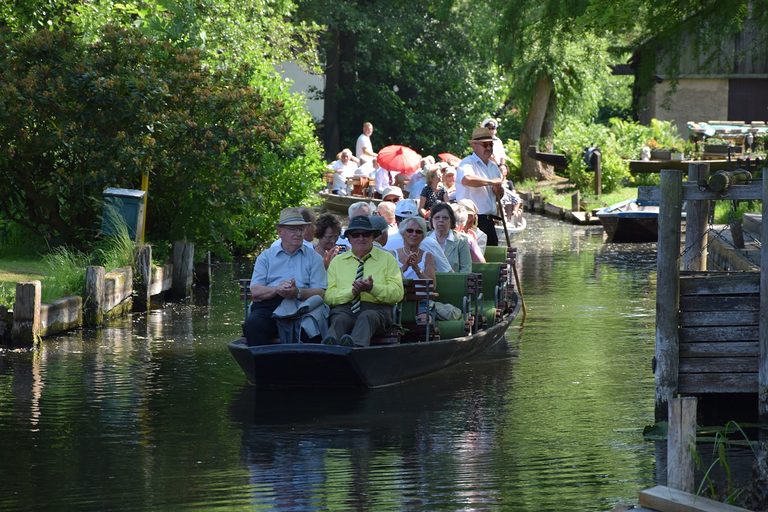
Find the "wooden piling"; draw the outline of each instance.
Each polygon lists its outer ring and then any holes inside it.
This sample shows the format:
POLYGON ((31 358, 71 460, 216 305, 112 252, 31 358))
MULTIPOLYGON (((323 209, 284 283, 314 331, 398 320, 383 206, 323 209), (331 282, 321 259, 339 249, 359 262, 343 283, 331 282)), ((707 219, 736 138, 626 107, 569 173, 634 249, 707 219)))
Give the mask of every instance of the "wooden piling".
POLYGON ((694 473, 694 461, 696 430, 696 419, 697 399, 693 397, 677 397, 669 400, 668 417, 667 456, 667 487, 693 493, 695 488, 694 473))
POLYGON ((581 211, 580 198, 580 193, 579 191, 575 191, 571 196, 571 210, 575 212, 581 211))
POLYGON ((768 309, 768 168, 762 168, 762 219, 760 240, 761 246, 760 299, 760 311, 764 313, 759 315, 759 327, 758 392, 758 412, 761 421, 768 421, 768 317, 765 313, 768 309))
MULTIPOLYGON (((705 271, 707 267, 708 223, 709 211, 711 207, 711 201, 706 200, 688 201, 686 217, 685 248, 683 252, 683 269, 691 271, 705 271)), ((688 167, 688 182, 699 183, 706 180, 709 175, 709 163, 691 163, 688 167)))
POLYGON ((211 280, 211 253, 209 250, 203 260, 194 264, 194 282, 195 286, 201 286, 205 287, 210 286, 211 280))
POLYGON ((194 244, 184 240, 174 242, 173 249, 173 263, 172 296, 178 299, 190 297, 193 280, 194 250, 194 244))
POLYGON ((134 277, 134 296, 133 311, 143 312, 148 310, 150 306, 150 293, 152 274, 152 249, 150 244, 141 244, 136 249, 134 277))
POLYGON ((105 278, 106 273, 104 267, 98 266, 88 266, 86 270, 85 297, 84 296, 83 307, 84 313, 83 318, 85 326, 97 326, 103 324, 104 312, 104 300, 105 278))
POLYGON ((11 331, 11 340, 12 344, 25 347, 31 347, 40 339, 41 291, 41 282, 37 280, 26 282, 20 282, 16 283, 15 300, 13 311, 13 321, 11 331))
POLYGON ((679 351, 678 316, 679 299, 680 229, 682 202, 682 173, 676 170, 661 170, 660 189, 661 196, 659 218, 657 253, 656 339, 655 346, 655 415, 657 421, 665 420, 668 413, 668 404, 677 392, 679 351))

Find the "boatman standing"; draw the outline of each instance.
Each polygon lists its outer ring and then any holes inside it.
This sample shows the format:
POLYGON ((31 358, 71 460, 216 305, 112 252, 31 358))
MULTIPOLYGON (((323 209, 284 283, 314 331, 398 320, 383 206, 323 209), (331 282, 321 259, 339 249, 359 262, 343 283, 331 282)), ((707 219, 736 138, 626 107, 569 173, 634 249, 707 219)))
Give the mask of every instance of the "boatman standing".
POLYGON ((487 245, 498 246, 498 239, 494 221, 497 210, 497 198, 502 197, 502 174, 498 166, 492 159, 494 141, 492 133, 485 126, 473 130, 470 142, 473 153, 462 160, 457 167, 456 196, 457 201, 467 198, 473 200, 478 209, 478 226, 488 237, 487 245))
POLYGON ((339 344, 347 346, 368 346, 372 337, 376 334, 383 332, 392 325, 392 306, 402 300, 404 291, 400 268, 392 254, 374 245, 374 239, 380 232, 372 226, 368 216, 359 216, 351 218, 344 235, 350 242, 351 249, 334 257, 328 269, 328 288, 325 294, 325 301, 331 308, 328 335, 323 341, 324 344, 339 344))
POLYGON ((258 256, 255 262, 250 287, 253 300, 250 313, 244 325, 246 340, 249 346, 270 344, 277 335, 277 325, 271 313, 287 298, 302 301, 314 295, 323 295, 327 286, 327 276, 322 257, 311 247, 304 244, 304 231, 309 222, 305 221, 299 208, 286 208, 281 211, 277 227, 280 243, 274 244, 258 256))

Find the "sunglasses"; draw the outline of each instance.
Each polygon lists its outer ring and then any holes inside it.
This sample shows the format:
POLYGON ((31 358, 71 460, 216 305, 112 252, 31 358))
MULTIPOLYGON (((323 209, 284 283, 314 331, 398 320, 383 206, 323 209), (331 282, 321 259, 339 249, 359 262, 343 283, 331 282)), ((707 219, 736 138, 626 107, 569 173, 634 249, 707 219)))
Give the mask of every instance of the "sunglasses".
POLYGON ((486 142, 481 142, 477 141, 473 143, 476 144, 480 146, 488 148, 493 146, 493 142, 488 141, 486 142))
POLYGON ((400 199, 396 197, 396 198, 383 199, 383 201, 395 203, 397 203, 400 199))
POLYGON ((424 233, 423 230, 410 228, 408 228, 404 231, 409 234, 413 234, 415 233, 421 235, 424 233))
POLYGON ((348 233, 345 235, 349 238, 366 238, 372 235, 372 233, 371 232, 361 231, 357 231, 359 232, 354 232, 348 233))

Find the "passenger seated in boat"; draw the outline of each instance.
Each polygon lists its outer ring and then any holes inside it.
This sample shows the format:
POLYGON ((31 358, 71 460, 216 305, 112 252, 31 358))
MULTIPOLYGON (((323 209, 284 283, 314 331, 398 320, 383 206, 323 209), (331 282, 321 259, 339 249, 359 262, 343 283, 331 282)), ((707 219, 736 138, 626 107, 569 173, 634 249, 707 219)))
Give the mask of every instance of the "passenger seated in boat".
MULTIPOLYGON (((427 237, 422 242, 420 247, 426 251, 431 253, 435 259, 436 271, 441 272, 449 272, 453 271, 450 264, 444 254, 438 243, 434 240, 427 237)), ((397 203, 395 213, 395 218, 399 225, 404 219, 418 216, 418 209, 416 201, 412 199, 406 199, 397 203)), ((390 235, 387 243, 385 249, 393 252, 402 247, 404 243, 403 238, 398 229, 397 233, 390 235)))
POLYGON ((244 332, 248 346, 269 344, 278 335, 277 326, 272 314, 285 299, 305 300, 315 295, 323 296, 327 285, 327 276, 323 263, 323 258, 315 251, 303 243, 303 233, 307 223, 297 208, 287 208, 282 210, 276 227, 281 243, 270 247, 259 255, 255 262, 250 287, 253 300, 250 313, 244 324, 244 332))
POLYGON ((462 231, 469 238, 474 238, 484 255, 487 244, 487 235, 477 227, 478 219, 478 209, 474 201, 468 198, 464 198, 457 202, 466 208, 467 212, 467 220, 462 231))
POLYGON ((430 222, 433 228, 428 237, 437 241, 439 245, 443 250, 446 257, 453 271, 462 273, 471 272, 471 264, 472 262, 469 244, 465 235, 456 231, 456 220, 452 207, 447 203, 437 203, 432 207, 430 215, 430 222))
POLYGON ((420 248, 420 244, 424 240, 426 233, 426 222, 420 217, 410 217, 405 219, 400 223, 399 228, 400 233, 403 239, 403 246, 394 252, 400 266, 404 279, 428 279, 435 280, 435 265, 434 256, 430 253, 420 248))
POLYGON ((370 219, 366 216, 359 216, 351 219, 345 234, 351 244, 351 250, 338 255, 332 261, 328 269, 328 288, 325 295, 325 301, 331 308, 328 335, 323 341, 324 344, 339 344, 347 346, 368 346, 372 337, 377 333, 382 333, 392 325, 393 317, 392 306, 402 300, 404 291, 401 273, 395 258, 389 253, 373 245, 373 240, 379 233, 371 224, 370 219))
POLYGON ((350 149, 346 148, 339 153, 339 158, 326 167, 334 172, 333 181, 331 187, 332 194, 343 195, 348 195, 347 187, 346 183, 347 179, 353 177, 354 173, 358 166, 350 149))
POLYGON ((466 223, 469 216, 467 209, 464 205, 457 203, 450 203, 451 208, 453 209, 456 221, 456 232, 463 234, 466 236, 469 245, 472 262, 485 263, 486 261, 483 252, 474 236, 465 230, 466 223))
POLYGON ((374 238, 374 246, 378 247, 383 249, 384 245, 386 245, 388 238, 388 226, 386 220, 382 217, 376 214, 368 216, 371 224, 375 230, 379 231, 379 235, 374 238))
POLYGON ((446 190, 446 195, 447 201, 451 202, 455 201, 456 189, 455 183, 456 179, 456 170, 454 166, 448 166, 444 169, 442 177, 444 186, 446 190))
POLYGON ((442 202, 447 202, 447 198, 446 191, 441 182, 442 179, 440 166, 436 164, 428 168, 425 172, 425 185, 420 192, 419 203, 419 212, 422 217, 428 219, 430 210, 435 203, 442 202))
POLYGON ((382 201, 377 207, 377 213, 386 221, 388 236, 392 236, 399 233, 395 212, 396 208, 395 203, 382 201))
POLYGON ((327 213, 320 215, 314 225, 314 237, 317 238, 317 244, 314 245, 314 250, 323 258, 324 266, 327 269, 332 259, 338 254, 339 250, 337 242, 341 232, 341 224, 338 218, 334 214, 327 213))

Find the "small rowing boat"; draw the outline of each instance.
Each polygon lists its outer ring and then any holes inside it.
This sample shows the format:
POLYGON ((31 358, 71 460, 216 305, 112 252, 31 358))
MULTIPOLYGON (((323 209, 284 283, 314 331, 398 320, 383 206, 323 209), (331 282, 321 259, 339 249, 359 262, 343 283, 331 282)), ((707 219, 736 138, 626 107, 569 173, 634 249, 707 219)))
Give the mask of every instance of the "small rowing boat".
POLYGON ((641 202, 636 199, 629 199, 597 210, 596 214, 604 228, 608 242, 623 243, 639 243, 656 242, 658 238, 658 223, 659 207, 657 203, 641 202))

